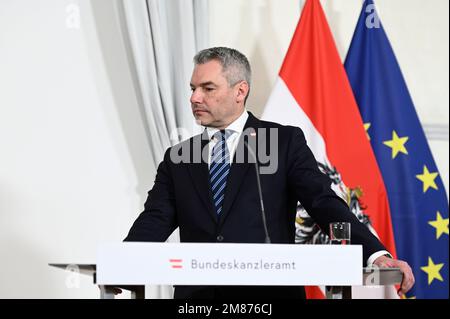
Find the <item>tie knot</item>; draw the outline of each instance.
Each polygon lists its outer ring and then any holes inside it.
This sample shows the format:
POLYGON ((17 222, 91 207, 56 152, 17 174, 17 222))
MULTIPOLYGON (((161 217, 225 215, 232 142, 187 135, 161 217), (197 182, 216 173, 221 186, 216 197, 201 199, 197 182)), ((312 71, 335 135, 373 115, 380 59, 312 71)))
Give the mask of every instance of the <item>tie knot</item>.
POLYGON ((220 130, 214 134, 214 137, 218 140, 226 140, 231 136, 233 132, 230 130, 220 130))

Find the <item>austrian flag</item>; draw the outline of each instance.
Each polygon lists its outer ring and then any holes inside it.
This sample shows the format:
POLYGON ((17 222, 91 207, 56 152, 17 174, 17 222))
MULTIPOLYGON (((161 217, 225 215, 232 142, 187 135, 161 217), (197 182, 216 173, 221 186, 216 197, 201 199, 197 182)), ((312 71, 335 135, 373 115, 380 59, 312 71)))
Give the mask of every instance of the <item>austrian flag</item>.
MULTIPOLYGON (((299 127, 304 131, 307 142, 314 154, 322 171, 340 179, 333 188, 345 198, 355 214, 371 228, 394 257, 396 254, 388 200, 384 183, 372 149, 364 128, 363 122, 344 68, 336 48, 334 41, 319 0, 308 0, 305 5, 298 25, 296 29, 273 91, 264 110, 263 119, 280 123, 299 127), (359 205, 350 205, 352 197, 359 205)), ((309 238, 313 240, 320 240, 318 236, 309 238)), ((308 235, 300 232, 300 237, 308 235)), ((334 184, 336 179, 332 179, 334 184)))

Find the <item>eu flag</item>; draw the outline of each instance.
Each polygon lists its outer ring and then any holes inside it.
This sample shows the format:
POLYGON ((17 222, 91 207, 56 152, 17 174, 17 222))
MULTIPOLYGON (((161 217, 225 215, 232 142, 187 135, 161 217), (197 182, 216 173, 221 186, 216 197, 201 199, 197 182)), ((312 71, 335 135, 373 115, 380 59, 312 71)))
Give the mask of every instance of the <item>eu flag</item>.
POLYGON ((445 190, 413 103, 392 48, 374 7, 373 0, 365 0, 346 60, 345 67, 379 166, 387 190, 398 258, 407 261, 412 268, 416 279, 415 287, 406 296, 418 298, 449 298, 448 271, 449 253, 448 202, 445 190))

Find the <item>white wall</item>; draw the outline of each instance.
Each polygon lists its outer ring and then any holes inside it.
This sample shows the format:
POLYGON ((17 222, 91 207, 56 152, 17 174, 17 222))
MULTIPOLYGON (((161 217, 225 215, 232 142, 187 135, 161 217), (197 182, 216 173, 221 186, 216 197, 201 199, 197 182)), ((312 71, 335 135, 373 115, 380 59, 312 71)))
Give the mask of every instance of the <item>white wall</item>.
MULTIPOLYGON (((114 4, 118 0, 0 0, 0 294, 0 298, 97 298, 98 290, 83 276, 78 289, 67 289, 65 272, 47 267, 48 262, 93 262, 96 244, 105 240, 120 240, 126 235, 131 223, 141 210, 148 188, 153 184, 154 172, 133 84, 134 77, 130 72, 114 4), (74 16, 78 7, 80 14, 80 27, 76 28, 74 16)), ((384 23, 400 62, 421 118, 426 123, 443 125, 446 141, 433 140, 431 145, 444 179, 448 183, 448 2, 444 0, 378 0, 384 23)), ((210 0, 211 45, 226 45, 238 48, 249 56, 256 72, 250 101, 251 109, 259 115, 271 89, 299 18, 300 4, 298 0, 210 0)), ((340 53, 345 55, 359 11, 360 0, 330 0, 323 3, 337 38, 340 53)))
POLYGON ((1 0, 0 5, 0 153, 0 298, 97 297, 99 292, 87 277, 82 277, 79 289, 66 289, 66 272, 48 267, 48 262, 95 262, 96 243, 105 240, 122 240, 136 215, 142 208, 145 192, 152 185, 154 172, 137 105, 117 22, 110 0, 81 1, 55 0, 1 0), (80 27, 76 29, 76 13, 78 7, 80 14, 80 27))

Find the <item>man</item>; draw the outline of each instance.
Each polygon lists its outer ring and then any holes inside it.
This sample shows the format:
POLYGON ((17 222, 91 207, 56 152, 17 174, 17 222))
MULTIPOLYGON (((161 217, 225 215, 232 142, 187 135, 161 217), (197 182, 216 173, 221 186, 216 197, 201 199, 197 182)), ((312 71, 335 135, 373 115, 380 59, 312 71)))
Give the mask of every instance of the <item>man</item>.
MULTIPOLYGON (((301 129, 258 120, 250 113, 245 110, 245 103, 249 93, 251 80, 251 69, 246 57, 234 49, 219 47, 202 50, 194 58, 195 66, 191 80, 191 103, 194 116, 206 128, 204 133, 167 150, 157 172, 154 186, 148 195, 144 210, 132 226, 125 241, 165 241, 174 230, 179 226, 181 242, 262 243, 266 241, 265 227, 262 220, 256 174, 251 160, 259 150, 250 146, 252 138, 257 141, 258 148, 266 148, 270 154, 270 163, 265 163, 266 173, 260 175, 267 222, 267 231, 272 243, 294 244, 296 207, 298 200, 322 229, 327 230, 329 223, 338 221, 351 223, 351 239, 353 244, 363 244, 364 264, 374 264, 380 267, 399 267, 405 275, 400 294, 410 289, 414 282, 411 268, 404 262, 392 259, 381 243, 349 210, 348 205, 331 190, 329 178, 320 172, 316 161, 306 142, 301 129)), ((300 287, 223 287, 179 286, 175 288, 175 298, 305 298, 304 289, 300 287)))

